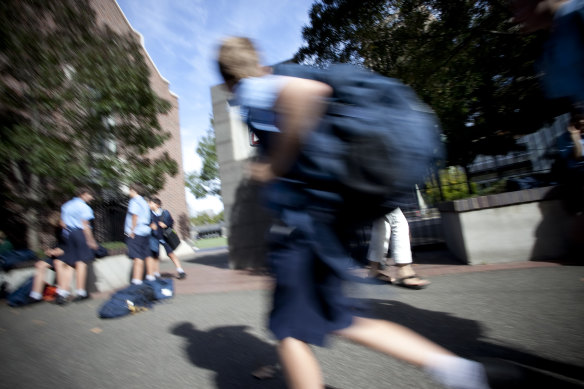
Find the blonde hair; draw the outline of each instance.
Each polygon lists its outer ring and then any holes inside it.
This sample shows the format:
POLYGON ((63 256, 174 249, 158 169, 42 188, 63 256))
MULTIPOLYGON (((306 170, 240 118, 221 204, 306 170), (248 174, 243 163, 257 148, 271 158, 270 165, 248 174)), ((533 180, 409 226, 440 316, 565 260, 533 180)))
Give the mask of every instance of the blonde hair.
POLYGON ((251 40, 244 37, 230 37, 223 40, 219 48, 218 63, 220 72, 227 86, 230 90, 242 79, 248 77, 262 76, 261 69, 259 65, 259 56, 251 40))

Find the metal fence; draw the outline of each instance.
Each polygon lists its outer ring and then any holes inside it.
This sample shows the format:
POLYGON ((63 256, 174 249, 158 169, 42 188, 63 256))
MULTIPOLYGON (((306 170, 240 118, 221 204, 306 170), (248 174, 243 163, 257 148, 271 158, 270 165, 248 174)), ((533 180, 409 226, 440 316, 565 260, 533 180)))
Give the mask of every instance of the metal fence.
POLYGON ((119 200, 114 200, 95 202, 91 204, 95 214, 94 227, 94 232, 97 240, 101 242, 124 241, 124 225, 128 199, 117 199, 119 200))

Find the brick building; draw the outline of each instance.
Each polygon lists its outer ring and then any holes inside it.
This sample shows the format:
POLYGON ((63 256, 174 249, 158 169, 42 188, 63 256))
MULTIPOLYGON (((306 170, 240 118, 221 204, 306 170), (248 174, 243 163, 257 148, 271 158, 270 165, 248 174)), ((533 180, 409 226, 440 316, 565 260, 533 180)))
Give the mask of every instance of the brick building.
POLYGON ((172 134, 171 138, 160 148, 150 153, 152 158, 166 151, 178 162, 178 174, 174 177, 167 177, 165 186, 157 195, 162 200, 164 208, 169 209, 175 220, 175 229, 184 238, 188 237, 189 231, 189 218, 185 190, 181 145, 178 96, 169 90, 169 83, 160 73, 144 47, 142 36, 133 29, 115 0, 91 0, 90 4, 95 11, 98 23, 104 23, 117 33, 124 34, 131 33, 136 39, 142 43, 143 53, 150 71, 150 82, 153 89, 160 97, 169 101, 172 106, 168 114, 158 116, 161 127, 172 134))

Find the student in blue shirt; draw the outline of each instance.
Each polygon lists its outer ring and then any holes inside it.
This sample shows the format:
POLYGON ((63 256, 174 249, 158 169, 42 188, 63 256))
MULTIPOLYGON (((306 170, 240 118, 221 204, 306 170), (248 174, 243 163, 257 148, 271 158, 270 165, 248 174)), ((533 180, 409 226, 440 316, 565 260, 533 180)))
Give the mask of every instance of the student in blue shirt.
POLYGON ((129 188, 129 193, 130 199, 126 216, 124 230, 129 258, 133 260, 132 284, 141 284, 145 269, 147 273, 146 279, 151 280, 155 280, 153 273, 153 259, 150 252, 150 244, 149 240, 151 232, 150 224, 151 220, 150 209, 148 204, 142 196, 143 192, 142 186, 138 184, 132 184, 129 188))
POLYGON ((76 273, 76 296, 73 301, 81 301, 89 298, 86 288, 87 266, 94 258, 94 252, 98 247, 92 231, 90 222, 94 219, 94 212, 88 204, 94 199, 93 194, 88 188, 82 188, 77 190, 77 196, 65 203, 61 208, 61 222, 65 244, 64 254, 61 257, 55 264, 57 272, 58 282, 57 296, 56 303, 60 305, 67 303, 70 294, 69 289, 71 282, 73 267, 75 267, 76 273))
POLYGON ((331 87, 319 81, 270 75, 259 63, 258 53, 248 38, 233 37, 224 40, 219 50, 219 67, 226 84, 242 108, 242 112, 251 107, 272 110, 276 115, 281 133, 272 146, 268 161, 251 164, 250 169, 251 178, 265 185, 265 197, 277 220, 270 230, 268 258, 276 280, 269 323, 270 329, 278 340, 278 351, 289 388, 324 388, 323 380, 319 364, 308 344, 323 345, 327 334, 335 334, 425 369, 435 379, 448 387, 485 389, 489 387, 485 370, 481 364, 459 357, 411 330, 395 323, 377 319, 357 317, 343 296, 343 277, 330 263, 350 263, 348 251, 343 247, 339 225, 345 221, 329 197, 318 197, 314 190, 284 179, 293 166, 308 134, 315 129, 326 108, 325 99, 333 93, 331 87))

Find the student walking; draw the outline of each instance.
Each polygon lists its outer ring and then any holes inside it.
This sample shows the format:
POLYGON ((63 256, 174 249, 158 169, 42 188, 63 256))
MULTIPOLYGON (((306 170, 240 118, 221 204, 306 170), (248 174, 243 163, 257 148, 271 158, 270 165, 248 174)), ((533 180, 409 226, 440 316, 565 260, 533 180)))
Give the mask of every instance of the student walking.
POLYGON ((177 278, 182 279, 186 278, 186 274, 181 264, 179 259, 173 249, 165 239, 163 234, 165 229, 169 228, 172 229, 174 221, 169 211, 162 208, 162 201, 158 198, 151 198, 148 203, 151 211, 151 222, 152 236, 153 242, 151 246, 152 255, 154 260, 154 276, 160 276, 159 267, 159 245, 163 246, 167 254, 174 264, 178 273, 177 278))
POLYGON ((269 259, 276 281, 268 326, 279 341, 278 350, 289 388, 324 388, 319 364, 308 344, 323 345, 328 334, 335 334, 408 362, 425 369, 438 381, 450 388, 489 388, 483 364, 459 357, 403 326, 386 321, 354 316, 342 292, 344 274, 339 265, 349 262, 340 231, 352 228, 352 220, 340 211, 338 196, 331 192, 323 193, 295 180, 285 178, 293 168, 308 134, 315 129, 326 108, 325 99, 331 95, 332 89, 329 85, 313 80, 270 75, 260 64, 257 52, 249 39, 236 37, 224 40, 219 50, 219 68, 227 86, 235 95, 235 100, 242 108, 244 115, 248 107, 274 111, 281 132, 270 147, 266 162, 251 163, 250 172, 252 179, 265 184, 267 203, 277 220, 271 228, 269 235, 269 259))

